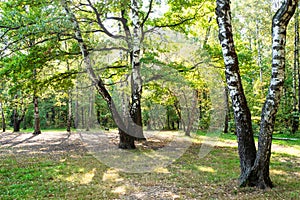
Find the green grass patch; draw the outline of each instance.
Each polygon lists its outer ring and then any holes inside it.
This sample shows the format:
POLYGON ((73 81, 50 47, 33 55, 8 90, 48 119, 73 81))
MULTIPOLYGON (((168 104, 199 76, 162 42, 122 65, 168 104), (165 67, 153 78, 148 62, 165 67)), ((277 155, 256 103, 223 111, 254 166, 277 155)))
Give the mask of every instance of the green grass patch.
MULTIPOLYGON (((274 144, 286 146, 291 146, 300 145, 300 133, 296 132, 298 133, 292 134, 281 134, 277 133, 273 134, 273 139, 272 143, 274 144), (286 140, 283 140, 279 138, 286 138, 286 140), (291 140, 288 139, 290 138, 291 140), (292 139, 297 139, 295 140, 292 139), (280 139, 277 139, 278 138, 280 139)), ((230 133, 226 134, 222 133, 216 133, 217 136, 220 141, 224 141, 228 140, 233 141, 237 141, 237 138, 235 134, 230 133)), ((201 131, 197 131, 196 136, 208 136, 210 135, 206 133, 201 131)), ((258 137, 256 134, 255 139, 257 143, 257 141, 258 137)))
POLYGON ((94 176, 104 171, 107 167, 98 163, 99 162, 92 157, 88 155, 80 158, 67 158, 59 160, 51 160, 50 158, 38 156, 39 157, 33 158, 27 157, 17 158, 13 156, 9 156, 1 159, 0 168, 0 199, 46 199, 50 198, 55 199, 88 199, 89 196, 92 199, 108 199, 117 197, 117 195, 110 192, 104 185, 91 183, 94 176), (96 166, 97 171, 93 170, 96 166))
MULTIPOLYGON (((222 147, 222 145, 213 147, 209 154, 202 158, 198 157, 201 146, 201 139, 207 134, 203 133, 198 133, 199 138, 193 139, 194 143, 190 146, 182 156, 168 166, 164 166, 156 172, 142 173, 127 173, 118 171, 105 165, 88 153, 80 151, 63 152, 56 156, 52 155, 32 154, 34 155, 9 154, 0 156, 0 200, 21 199, 134 199, 254 199, 297 199, 300 195, 300 164, 299 157, 286 151, 281 152, 279 151, 272 154, 270 170, 271 178, 275 185, 274 189, 264 191, 254 188, 239 188, 237 180, 240 174, 238 153, 236 147, 222 147)), ((218 134, 219 140, 225 143, 236 143, 236 136, 232 134, 218 134)), ((280 141, 284 143, 275 144, 284 150, 289 149, 289 151, 299 151, 299 145, 290 145, 289 141, 280 141)), ((131 152, 135 152, 140 155, 150 150, 139 149, 131 152)))

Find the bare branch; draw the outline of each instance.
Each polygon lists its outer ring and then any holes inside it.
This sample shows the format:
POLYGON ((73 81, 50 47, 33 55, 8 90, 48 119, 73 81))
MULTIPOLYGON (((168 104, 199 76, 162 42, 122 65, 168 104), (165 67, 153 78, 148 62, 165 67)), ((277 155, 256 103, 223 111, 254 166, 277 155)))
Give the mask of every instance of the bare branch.
POLYGON ((142 29, 145 23, 148 19, 150 15, 151 11, 152 13, 153 4, 153 0, 150 0, 149 4, 149 8, 147 13, 141 24, 142 29))
POLYGON ((87 5, 91 7, 96 16, 97 22, 98 24, 105 34, 112 38, 117 39, 125 39, 126 41, 126 37, 125 37, 121 35, 115 35, 113 34, 109 31, 108 30, 104 25, 101 19, 100 14, 97 9, 91 2, 90 0, 87 0, 89 4, 87 5))

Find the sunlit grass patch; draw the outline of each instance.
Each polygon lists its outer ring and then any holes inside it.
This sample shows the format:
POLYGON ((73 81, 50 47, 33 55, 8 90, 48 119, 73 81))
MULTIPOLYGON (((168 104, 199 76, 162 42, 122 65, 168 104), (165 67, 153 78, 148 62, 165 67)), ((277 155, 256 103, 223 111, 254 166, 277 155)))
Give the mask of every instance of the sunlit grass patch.
MULTIPOLYGON (((275 186, 272 190, 262 191, 255 188, 238 188, 238 179, 240 171, 238 154, 236 146, 227 145, 231 143, 236 143, 236 139, 234 135, 229 135, 223 136, 223 133, 220 137, 222 142, 213 147, 209 153, 204 157, 199 157, 199 152, 201 148, 201 138, 196 138, 190 147, 185 151, 183 155, 167 166, 159 167, 154 167, 153 171, 145 173, 126 173, 106 165, 89 153, 85 152, 78 154, 74 151, 62 153, 58 158, 53 159, 53 155, 2 155, 0 159, 0 199, 95 199, 183 199, 296 199, 300 194, 299 190, 300 186, 299 175, 300 168, 299 163, 299 157, 290 153, 273 152, 271 159, 270 171, 272 180, 275 186)), ((138 148, 135 152, 140 155, 147 155, 156 149, 150 149, 138 148)), ((155 141, 155 145, 160 146, 159 141, 155 141)), ((297 148, 289 146, 292 150, 297 148)), ((164 141, 161 145, 166 145, 164 141)), ((150 165, 154 163, 146 163, 150 165)))

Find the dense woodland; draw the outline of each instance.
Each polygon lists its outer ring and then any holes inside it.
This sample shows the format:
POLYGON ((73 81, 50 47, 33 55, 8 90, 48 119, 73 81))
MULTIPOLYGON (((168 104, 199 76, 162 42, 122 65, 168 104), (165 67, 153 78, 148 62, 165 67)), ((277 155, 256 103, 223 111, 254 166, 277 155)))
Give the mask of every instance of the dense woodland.
MULTIPOLYGON (((119 130, 120 138, 119 148, 130 149, 135 147, 135 140, 145 140, 142 130, 183 130, 188 137, 196 130, 207 131, 214 121, 218 121, 219 131, 236 134, 241 142, 260 134, 264 145, 271 135, 283 133, 294 134, 298 131, 300 106, 299 29, 297 2, 288 0, 275 9, 271 1, 231 1, 230 7, 228 1, 205 1, 201 0, 183 1, 154 0, 142 1, 135 0, 71 1, 66 0, 52 1, 38 0, 34 1, 14 0, 0 1, 0 91, 0 104, 2 131, 11 130, 18 132, 26 129, 33 130, 33 134, 43 134, 43 129, 62 128, 70 131, 75 129, 82 130, 115 128, 119 130), (279 62, 279 70, 285 71, 282 88, 272 85, 271 77, 282 76, 276 67, 279 62), (273 94, 272 89, 279 92, 274 108, 268 106, 266 98, 273 94), (275 47, 277 25, 281 31, 279 35, 286 33, 286 45, 284 39, 280 46, 275 47), (272 120, 264 133, 263 122, 268 112, 272 120), (240 88, 245 97, 234 96, 240 88), (236 65, 231 65, 230 58, 236 58, 236 65), (245 111, 246 118, 239 114, 239 110, 245 111), (233 78, 233 74, 238 74, 238 79, 233 78), (283 54, 274 55, 275 50, 283 54), (235 44, 232 50, 231 41, 235 44)), ((267 163, 260 163, 259 153, 268 152, 270 146, 256 154, 255 145, 253 152, 245 152, 239 146, 239 153, 241 161, 241 185, 255 185, 262 188, 273 187, 268 172, 270 154, 266 155, 267 163), (261 165, 267 166, 260 171, 261 165)))

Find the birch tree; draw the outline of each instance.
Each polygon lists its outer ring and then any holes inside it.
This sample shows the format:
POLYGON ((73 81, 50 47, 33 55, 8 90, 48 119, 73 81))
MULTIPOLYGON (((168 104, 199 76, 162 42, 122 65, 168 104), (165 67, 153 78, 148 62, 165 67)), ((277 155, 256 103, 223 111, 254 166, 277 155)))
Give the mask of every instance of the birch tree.
POLYGON ((118 127, 119 131, 120 140, 119 145, 120 148, 127 149, 133 149, 135 148, 134 141, 134 137, 129 134, 127 129, 117 109, 113 99, 112 98, 105 86, 103 80, 99 77, 96 76, 95 71, 94 71, 92 66, 92 62, 89 55, 90 53, 88 49, 84 39, 83 39, 80 27, 76 17, 75 17, 74 13, 70 10, 69 6, 66 1, 63 1, 62 3, 65 10, 70 20, 73 24, 74 28, 75 39, 76 39, 79 45, 85 65, 87 72, 89 75, 92 82, 95 86, 97 90, 99 93, 107 103, 108 106, 118 127))
POLYGON ((241 172, 240 181, 240 186, 256 186, 262 189, 273 186, 272 182, 269 175, 269 170, 271 151, 272 135, 274 128, 275 118, 280 100, 284 81, 285 71, 285 54, 286 32, 287 26, 295 11, 298 1, 296 0, 289 0, 285 1, 273 17, 272 24, 272 74, 268 94, 262 110, 258 149, 256 153, 251 122, 251 116, 244 93, 239 72, 239 65, 233 39, 232 32, 230 0, 217 0, 216 14, 219 27, 219 38, 222 49, 224 59, 226 79, 232 102, 237 132, 241 172))
MULTIPOLYGON (((136 124, 135 128, 134 133, 135 133, 135 137, 138 138, 144 139, 142 131, 142 118, 141 107, 142 85, 142 81, 140 68, 141 48, 141 29, 139 17, 139 2, 136 0, 131 0, 132 21, 133 25, 133 35, 131 48, 131 55, 132 74, 131 81, 132 81, 131 88, 132 86, 131 93, 132 96, 131 101, 130 114, 133 121, 136 124)), ((152 4, 152 1, 149 3, 152 4)))

